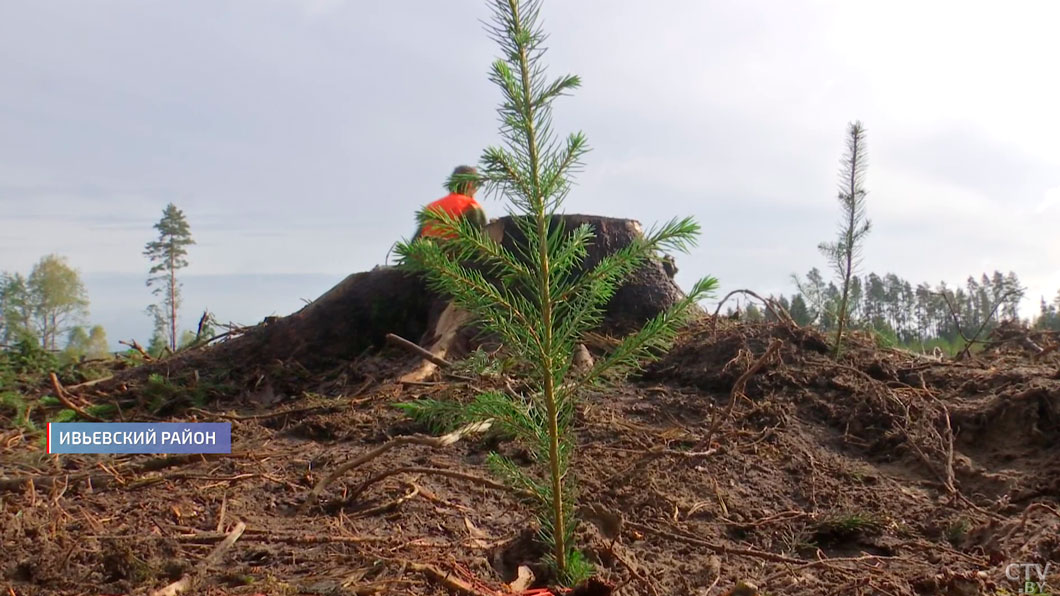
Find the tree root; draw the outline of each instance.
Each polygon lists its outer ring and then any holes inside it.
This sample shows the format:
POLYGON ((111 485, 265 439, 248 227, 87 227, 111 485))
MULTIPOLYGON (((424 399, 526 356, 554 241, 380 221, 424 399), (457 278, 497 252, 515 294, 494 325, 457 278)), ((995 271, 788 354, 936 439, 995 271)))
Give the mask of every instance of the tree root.
POLYGON ((406 502, 414 498, 420 494, 420 487, 415 484, 411 485, 412 490, 408 493, 399 498, 379 506, 362 511, 357 512, 352 518, 354 519, 372 516, 377 514, 390 512, 396 509, 406 502))
POLYGON ((736 380, 730 392, 730 400, 724 416, 718 416, 716 409, 713 415, 711 425, 705 437, 690 450, 694 452, 698 452, 708 448, 713 437, 723 421, 731 416, 738 398, 744 395, 744 390, 749 379, 763 367, 772 355, 779 350, 783 342, 774 338, 763 355, 751 364, 749 368, 736 380))
POLYGON ((488 488, 500 491, 512 493, 525 498, 532 497, 531 493, 512 488, 507 485, 485 478, 452 470, 438 468, 416 467, 400 467, 382 472, 367 479, 346 498, 330 504, 330 507, 339 506, 344 506, 357 500, 362 493, 370 486, 390 477, 401 474, 420 474, 440 476, 467 481, 488 488))
POLYGON ((728 299, 736 294, 743 294, 751 296, 761 301, 766 308, 780 321, 786 325, 795 328, 799 327, 794 321, 790 314, 779 304, 775 300, 763 298, 755 292, 745 289, 738 289, 730 292, 719 302, 713 314, 712 321, 712 330, 716 329, 717 318, 721 308, 728 299))

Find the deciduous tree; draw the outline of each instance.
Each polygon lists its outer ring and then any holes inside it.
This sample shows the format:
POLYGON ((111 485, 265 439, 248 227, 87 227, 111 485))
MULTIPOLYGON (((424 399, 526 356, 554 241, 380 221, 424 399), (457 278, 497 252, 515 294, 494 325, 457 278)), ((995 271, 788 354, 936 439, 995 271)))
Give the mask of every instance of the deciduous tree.
POLYGON ((77 270, 68 265, 63 257, 52 254, 44 257, 35 265, 26 281, 27 294, 33 327, 43 347, 52 350, 57 349, 58 337, 86 315, 89 303, 86 292, 77 270))

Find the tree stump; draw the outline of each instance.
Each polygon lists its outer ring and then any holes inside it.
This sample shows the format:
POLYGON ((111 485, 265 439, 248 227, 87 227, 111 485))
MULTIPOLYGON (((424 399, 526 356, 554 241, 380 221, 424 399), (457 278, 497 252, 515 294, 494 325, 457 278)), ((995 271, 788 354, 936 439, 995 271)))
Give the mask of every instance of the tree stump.
MULTIPOLYGON (((232 363, 294 361, 312 371, 353 359, 368 349, 382 346, 388 332, 425 344, 441 335, 435 325, 449 301, 430 291, 423 279, 392 267, 377 267, 370 271, 352 274, 310 304, 289 316, 269 319, 240 336, 208 350, 232 363)), ((650 261, 636 271, 616 293, 608 305, 600 332, 616 335, 628 333, 672 305, 683 295, 661 262, 650 261)), ((631 220, 581 215, 558 215, 568 232, 585 222, 593 226, 596 235, 580 271, 592 268, 605 256, 625 246, 642 231, 639 223, 631 220)), ((490 223, 490 233, 510 250, 520 242, 520 232, 508 216, 490 223)))

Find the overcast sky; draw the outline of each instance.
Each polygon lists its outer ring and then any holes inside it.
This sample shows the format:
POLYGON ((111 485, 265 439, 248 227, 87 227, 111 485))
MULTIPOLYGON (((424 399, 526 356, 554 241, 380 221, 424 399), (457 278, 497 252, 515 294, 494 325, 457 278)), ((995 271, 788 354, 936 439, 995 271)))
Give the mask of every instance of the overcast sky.
MULTIPOLYGON (((728 288, 792 292, 789 274, 827 265, 815 247, 835 234, 837 170, 848 122, 859 118, 866 126, 869 151, 868 212, 875 226, 865 245, 864 271, 893 272, 912 281, 961 283, 969 274, 1014 269, 1029 289, 1025 313, 1060 289, 1060 79, 1055 75, 1060 49, 1060 2, 876 2, 553 0, 544 4, 550 74, 577 73, 584 87, 554 106, 557 132, 583 130, 592 148, 566 211, 635 218, 647 224, 693 214, 705 228, 698 250, 678 260, 681 282, 711 273, 728 288)), ((167 201, 185 210, 195 238, 188 275, 313 273, 338 278, 380 264, 394 240, 412 232, 414 210, 443 194, 442 183, 455 164, 476 162, 484 147, 497 142, 497 91, 486 78, 497 51, 480 23, 490 15, 484 0, 411 1, 275 0, 2 1, 0 9, 0 269, 25 272, 45 253, 63 253, 86 275, 147 273, 142 251, 167 201)), ((246 304, 269 313, 294 299, 247 286, 246 304)), ((501 203, 485 202, 489 215, 503 215, 501 203)))

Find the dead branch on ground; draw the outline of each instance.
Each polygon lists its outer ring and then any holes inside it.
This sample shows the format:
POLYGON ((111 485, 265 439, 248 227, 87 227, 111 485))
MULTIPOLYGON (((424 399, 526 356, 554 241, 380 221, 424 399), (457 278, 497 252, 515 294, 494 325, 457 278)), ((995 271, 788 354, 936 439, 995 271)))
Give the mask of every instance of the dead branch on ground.
POLYGON ((339 477, 351 470, 364 464, 384 454, 394 448, 405 445, 421 445, 436 448, 447 447, 457 442, 466 435, 483 432, 492 425, 489 421, 468 424, 456 431, 440 437, 435 437, 420 435, 414 435, 395 438, 364 454, 338 467, 319 481, 310 492, 306 500, 299 508, 299 513, 304 513, 306 509, 314 504, 322 491, 339 477))
MULTIPOLYGON (((219 334, 213 336, 201 342, 197 340, 188 350, 203 348, 221 339, 233 336, 237 336, 245 334, 251 327, 239 325, 232 322, 221 324, 211 315, 210 321, 217 324, 218 328, 227 330, 219 334)), ((265 324, 267 324, 277 317, 266 317, 265 324)))
POLYGON ((84 419, 99 422, 105 422, 104 419, 89 413, 82 408, 75 404, 70 400, 54 372, 48 373, 54 390, 55 390, 56 396, 63 405, 72 410, 84 419))

